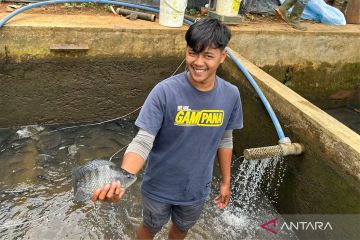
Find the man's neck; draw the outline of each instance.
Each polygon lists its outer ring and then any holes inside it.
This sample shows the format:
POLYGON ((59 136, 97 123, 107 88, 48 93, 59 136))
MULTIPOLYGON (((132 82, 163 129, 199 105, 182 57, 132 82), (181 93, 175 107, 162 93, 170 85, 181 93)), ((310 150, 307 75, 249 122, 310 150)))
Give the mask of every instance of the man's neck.
POLYGON ((188 73, 187 72, 187 77, 189 80, 189 81, 193 87, 202 92, 206 92, 211 91, 215 86, 216 82, 216 78, 214 75, 213 78, 211 80, 204 82, 196 82, 191 79, 191 75, 188 73))

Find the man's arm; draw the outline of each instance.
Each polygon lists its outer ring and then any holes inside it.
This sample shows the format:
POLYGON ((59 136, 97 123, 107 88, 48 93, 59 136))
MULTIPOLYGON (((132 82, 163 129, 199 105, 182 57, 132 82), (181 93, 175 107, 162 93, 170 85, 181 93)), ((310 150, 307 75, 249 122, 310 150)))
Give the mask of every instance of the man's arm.
POLYGON ((136 174, 141 170, 145 163, 145 161, 143 157, 137 153, 133 152, 129 152, 125 154, 122 161, 121 168, 132 174, 136 174))
POLYGON ((124 155, 121 167, 123 169, 130 173, 135 174, 141 170, 144 165, 147 158, 153 146, 153 143, 155 139, 155 136, 146 131, 142 129, 141 128, 136 136, 129 145, 124 155))
POLYGON ((230 185, 231 175, 231 165, 232 153, 232 149, 220 148, 222 149, 218 149, 217 153, 220 171, 222 177, 221 180, 221 184, 230 185))
POLYGON ((228 204, 230 199, 231 193, 230 189, 231 171, 232 147, 233 149, 232 134, 232 130, 226 130, 221 140, 217 153, 218 160, 220 171, 221 177, 220 194, 216 197, 214 201, 217 207, 220 208, 225 208, 228 204))

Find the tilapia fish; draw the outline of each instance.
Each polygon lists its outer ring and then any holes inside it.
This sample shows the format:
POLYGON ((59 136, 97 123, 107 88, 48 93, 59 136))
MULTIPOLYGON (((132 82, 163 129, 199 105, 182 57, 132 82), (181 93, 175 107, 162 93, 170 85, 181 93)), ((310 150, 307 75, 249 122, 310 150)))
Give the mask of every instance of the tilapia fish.
POLYGON ((109 161, 105 160, 93 160, 84 165, 77 168, 73 170, 72 176, 72 180, 75 199, 77 201, 84 201, 89 200, 91 196, 95 190, 113 182, 119 180, 121 185, 122 190, 127 188, 136 181, 137 177, 133 174, 128 173, 124 170, 120 169, 113 163, 109 161))

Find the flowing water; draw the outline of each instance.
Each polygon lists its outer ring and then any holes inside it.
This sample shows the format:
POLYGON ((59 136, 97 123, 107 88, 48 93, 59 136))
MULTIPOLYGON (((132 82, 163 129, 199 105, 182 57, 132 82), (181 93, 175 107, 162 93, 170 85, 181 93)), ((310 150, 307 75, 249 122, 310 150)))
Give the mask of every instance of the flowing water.
MULTIPOLYGON (((136 230, 142 219, 141 214, 140 188, 142 171, 139 175, 139 179, 129 188, 121 201, 117 204, 84 202, 80 203, 74 201, 71 185, 71 173, 73 168, 93 159, 109 159, 118 164, 123 152, 113 155, 120 149, 125 147, 135 135, 137 131, 132 121, 119 120, 114 122, 93 126, 73 128, 59 131, 60 126, 52 127, 29 126, 18 129, 0 129, 0 233, 0 239, 134 239, 136 230)), ((276 235, 271 234, 258 226, 278 215, 271 203, 277 199, 269 200, 259 189, 260 185, 273 192, 281 182, 281 177, 285 167, 280 159, 266 159, 262 161, 244 161, 240 158, 234 157, 233 165, 232 192, 232 199, 228 207, 224 210, 215 209, 212 199, 218 194, 219 178, 218 170, 215 166, 212 193, 198 222, 189 232, 187 239, 296 239, 295 233, 288 231, 284 231, 276 235)), ((156 239, 166 239, 169 223, 156 237, 156 239)))

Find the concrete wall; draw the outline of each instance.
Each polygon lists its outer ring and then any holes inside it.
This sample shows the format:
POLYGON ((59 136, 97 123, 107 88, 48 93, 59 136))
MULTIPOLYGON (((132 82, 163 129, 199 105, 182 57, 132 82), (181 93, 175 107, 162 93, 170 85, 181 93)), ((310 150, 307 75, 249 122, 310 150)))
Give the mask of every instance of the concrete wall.
MULTIPOLYGON (((285 86, 243 57, 239 54, 235 53, 237 57, 243 64, 250 74, 254 77, 272 106, 281 116, 286 123, 291 127, 291 131, 307 139, 312 144, 318 146, 322 146, 322 152, 333 155, 332 159, 338 164, 341 164, 345 173, 351 176, 355 180, 360 181, 360 136, 324 112, 290 89, 285 86), (336 151, 332 150, 336 147, 336 151)), ((240 74, 233 64, 228 64, 227 70, 233 72, 235 77, 240 74)))
POLYGON ((322 28, 318 27, 318 31, 300 32, 289 29, 285 31, 278 29, 266 31, 263 30, 241 31, 236 28, 231 41, 231 48, 240 53, 260 68, 269 65, 273 66, 280 65, 295 65, 301 67, 306 67, 311 66, 317 69, 325 64, 337 66, 349 63, 360 63, 360 53, 355 49, 360 49, 359 37, 360 37, 359 27, 355 25, 350 25, 346 31, 344 27, 331 28, 326 31, 322 28))
MULTIPOLYGON (((294 142, 302 142, 305 146, 306 152, 303 156, 295 157, 287 157, 290 166, 285 179, 286 183, 282 185, 279 208, 287 213, 317 213, 321 214, 330 213, 360 213, 360 208, 357 204, 360 200, 360 189, 359 185, 360 177, 360 136, 348 128, 266 73, 236 52, 237 57, 257 82, 279 118, 285 133, 294 142), (338 203, 338 198, 341 198, 341 207, 338 203)), ((263 122, 266 114, 263 109, 251 109, 251 113, 245 116, 246 120, 245 124, 251 125, 252 134, 247 131, 236 133, 236 149, 250 148, 249 143, 257 143, 256 147, 275 145, 276 139, 264 134, 269 123, 263 122)), ((248 95, 253 95, 246 92, 253 92, 248 82, 232 61, 227 60, 223 67, 223 72, 227 72, 229 78, 240 87, 240 91, 244 92, 248 95)), ((244 108, 249 106, 244 102, 244 108)))
POLYGON ((360 49, 360 33, 358 25, 349 25, 345 27, 328 27, 319 25, 311 30, 303 33, 289 29, 286 31, 280 27, 266 31, 253 29, 251 30, 235 31, 231 43, 231 47, 236 51, 240 53, 246 58, 278 80, 284 83, 292 89, 312 102, 316 102, 321 106, 327 107, 335 104, 344 105, 348 99, 337 99, 337 102, 333 101, 332 97, 340 91, 349 90, 356 90, 352 95, 350 100, 356 105, 360 105, 360 52, 356 49, 360 49))
POLYGON ((184 40, 185 27, 178 29, 167 29, 157 24, 144 21, 130 21, 121 17, 87 16, 67 16, 55 15, 51 16, 40 14, 29 15, 23 14, 11 19, 0 31, 0 70, 1 92, 0 103, 1 109, 0 126, 5 127, 38 123, 52 124, 102 120, 115 117, 124 114, 141 105, 145 97, 144 91, 148 91, 156 82, 171 75, 181 62, 185 45, 184 40), (127 105, 117 103, 119 96, 126 100, 127 105), (151 76, 152 82, 145 81, 151 76), (111 77, 115 82, 108 81, 111 77))
POLYGON ((127 114, 142 105, 147 94, 157 82, 170 76, 181 62, 182 58, 148 58, 139 60, 138 58, 125 58, 120 57, 99 57, 95 58, 75 57, 62 57, 43 59, 35 59, 19 63, 11 62, 0 64, 0 78, 1 86, 0 107, 1 111, 0 118, 0 127, 7 127, 36 124, 45 124, 91 122, 112 119, 127 114))
POLYGON ((184 48, 184 42, 183 38, 186 29, 174 31, 166 31, 162 28, 123 28, 119 29, 113 28, 112 22, 107 22, 108 19, 99 17, 104 27, 100 29, 96 27, 92 27, 91 22, 92 18, 88 16, 82 16, 83 21, 89 20, 88 24, 84 26, 75 25, 74 27, 45 26, 27 26, 3 27, 0 31, 0 58, 3 61, 25 61, 29 59, 51 58, 61 56, 79 57, 84 56, 118 56, 136 58, 143 58, 177 56, 182 56, 184 48), (60 44, 65 45, 85 46, 89 50, 79 51, 68 51, 70 50, 57 51, 51 50, 52 47, 60 44))
MULTIPOLYGON (((0 30, 0 81, 2 85, 0 98, 1 114, 0 127, 39 123, 79 122, 103 120, 118 116, 140 105, 146 94, 156 82, 170 75, 180 63, 183 55, 185 27, 178 29, 168 29, 155 24, 136 20, 130 27, 128 20, 120 18, 115 21, 112 17, 72 16, 55 16, 50 20, 42 15, 25 15, 15 18, 0 30), (55 51, 50 49, 57 44, 72 44, 78 46, 86 46, 81 49, 55 51), (170 68, 162 68, 161 64, 170 65, 170 68), (145 81, 151 76, 152 82, 145 81), (80 71, 81 76, 77 76, 76 71, 80 71), (33 76, 38 76, 35 82, 33 76)), ((245 66, 256 79, 273 107, 278 114, 281 122, 292 139, 306 144, 307 152, 315 152, 313 146, 320 150, 319 157, 313 164, 310 158, 294 168, 296 174, 302 173, 305 178, 290 178, 289 182, 293 181, 292 190, 298 195, 294 197, 298 204, 296 209, 289 207, 288 209, 300 212, 306 209, 306 203, 312 200, 313 193, 307 190, 307 178, 316 186, 326 184, 326 190, 333 187, 343 196, 353 193, 354 198, 346 200, 350 207, 345 211, 360 213, 359 209, 351 205, 358 200, 360 173, 360 141, 359 136, 289 89, 244 58, 238 55, 245 66), (321 179, 317 178, 311 168, 315 164, 320 170, 323 162, 330 166, 321 179), (342 177, 327 182, 332 171, 342 177), (331 183, 342 182, 337 186, 331 183), (349 183, 343 188, 343 182, 349 183)), ((330 65, 326 71, 333 75, 336 69, 342 70, 344 65, 337 68, 338 64, 360 64, 359 53, 353 49, 359 49, 358 32, 354 33, 335 34, 310 32, 303 35, 291 32, 275 33, 245 29, 234 29, 231 45, 261 67, 291 64, 302 67, 313 66, 316 72, 324 66, 330 65), (322 51, 336 46, 335 41, 342 41, 344 55, 339 56, 339 51, 322 51), (279 46, 287 45, 285 52, 279 46), (294 55, 298 56, 299 61, 294 60, 294 55), (306 48, 301 42, 306 42, 306 48)), ((228 61, 222 68, 240 84, 239 71, 228 61)), ((258 134, 257 144, 277 141, 258 134)), ((352 73, 357 77, 358 71, 357 67, 352 73)), ((307 79, 309 86, 313 84, 312 79, 307 79)), ((355 87, 351 79, 348 86, 355 87)), ((242 148, 237 141, 238 149, 242 148)), ((318 198, 325 195, 319 193, 318 198)), ((312 207, 308 212, 314 212, 312 207)))

